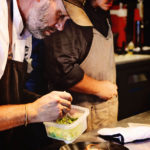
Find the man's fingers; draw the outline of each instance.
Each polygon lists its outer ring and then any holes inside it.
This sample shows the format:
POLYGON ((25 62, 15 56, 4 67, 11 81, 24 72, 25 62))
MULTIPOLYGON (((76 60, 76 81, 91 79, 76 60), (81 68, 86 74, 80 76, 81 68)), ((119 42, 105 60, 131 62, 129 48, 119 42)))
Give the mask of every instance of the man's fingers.
POLYGON ((59 118, 62 118, 65 114, 66 116, 66 112, 67 114, 70 110, 71 109, 65 106, 61 106, 63 105, 59 104, 59 118))
POLYGON ((63 92, 59 92, 58 90, 58 95, 63 99, 68 99, 66 100, 72 101, 72 97, 71 94, 65 91, 63 92))
POLYGON ((64 115, 70 111, 70 109, 69 108, 64 106, 62 111, 64 115))
POLYGON ((69 108, 71 107, 71 102, 64 99, 59 99, 59 102, 60 104, 69 108))

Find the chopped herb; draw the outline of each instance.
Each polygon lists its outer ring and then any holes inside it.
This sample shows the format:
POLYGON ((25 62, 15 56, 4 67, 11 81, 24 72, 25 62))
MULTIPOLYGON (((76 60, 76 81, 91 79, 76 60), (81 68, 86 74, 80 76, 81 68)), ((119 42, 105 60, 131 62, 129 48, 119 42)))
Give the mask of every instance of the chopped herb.
POLYGON ((70 124, 77 120, 79 118, 73 118, 67 115, 63 117, 64 118, 58 119, 56 121, 56 123, 61 124, 70 124))

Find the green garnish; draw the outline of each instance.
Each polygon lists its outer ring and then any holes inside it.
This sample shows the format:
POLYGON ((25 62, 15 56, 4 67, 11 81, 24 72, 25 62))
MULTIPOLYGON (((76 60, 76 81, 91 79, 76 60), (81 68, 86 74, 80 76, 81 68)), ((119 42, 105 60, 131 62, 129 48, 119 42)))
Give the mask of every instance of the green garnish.
POLYGON ((70 124, 77 120, 79 118, 73 118, 67 115, 63 117, 64 118, 58 119, 56 121, 56 123, 61 124, 70 124))

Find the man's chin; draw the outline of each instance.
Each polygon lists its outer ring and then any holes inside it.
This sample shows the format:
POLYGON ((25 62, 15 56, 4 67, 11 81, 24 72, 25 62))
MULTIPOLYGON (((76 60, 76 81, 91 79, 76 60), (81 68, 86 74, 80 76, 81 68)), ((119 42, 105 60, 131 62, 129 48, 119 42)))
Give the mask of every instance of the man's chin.
POLYGON ((57 31, 49 32, 51 31, 39 32, 34 32, 30 31, 30 32, 33 36, 34 37, 38 39, 43 39, 52 35, 52 34, 56 32, 57 31))
POLYGON ((50 35, 54 33, 55 32, 50 32, 46 34, 38 34, 32 33, 33 36, 38 39, 43 39, 50 36, 50 35))

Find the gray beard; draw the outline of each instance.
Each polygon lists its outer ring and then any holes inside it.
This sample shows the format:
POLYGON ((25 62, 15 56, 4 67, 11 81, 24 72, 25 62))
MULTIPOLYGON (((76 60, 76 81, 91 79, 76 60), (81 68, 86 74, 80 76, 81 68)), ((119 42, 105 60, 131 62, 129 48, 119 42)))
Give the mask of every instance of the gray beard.
POLYGON ((33 30, 29 28, 28 29, 29 31, 35 38, 40 39, 44 39, 46 37, 39 31, 41 30, 33 30))

